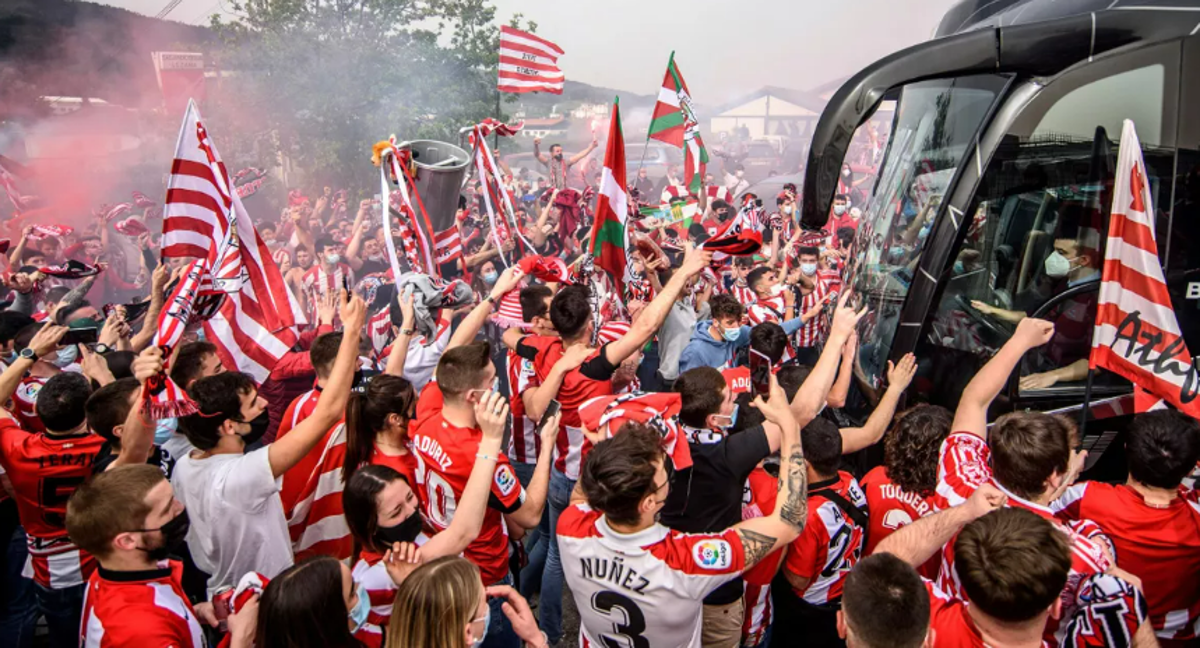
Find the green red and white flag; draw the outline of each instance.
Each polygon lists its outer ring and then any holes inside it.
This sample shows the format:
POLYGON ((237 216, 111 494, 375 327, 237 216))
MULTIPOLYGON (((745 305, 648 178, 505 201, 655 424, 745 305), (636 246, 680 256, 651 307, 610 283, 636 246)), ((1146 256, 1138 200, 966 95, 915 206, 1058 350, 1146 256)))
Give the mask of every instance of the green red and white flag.
POLYGON ((699 123, 694 111, 690 93, 674 59, 672 52, 649 128, 649 138, 683 149, 685 154, 684 183, 691 195, 699 195, 709 157, 699 132, 699 123))
POLYGON ((617 294, 623 294, 627 263, 626 254, 627 241, 626 230, 626 221, 628 213, 625 149, 620 121, 618 100, 614 100, 611 121, 597 200, 595 217, 589 251, 594 258, 596 266, 609 272, 617 285, 617 294))

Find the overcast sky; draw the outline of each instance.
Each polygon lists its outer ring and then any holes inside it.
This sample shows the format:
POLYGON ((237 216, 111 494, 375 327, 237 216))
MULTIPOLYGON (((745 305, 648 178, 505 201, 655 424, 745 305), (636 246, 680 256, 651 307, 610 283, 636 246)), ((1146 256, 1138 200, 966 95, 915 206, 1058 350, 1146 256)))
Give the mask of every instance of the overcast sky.
MULTIPOLYGON (((889 53, 929 38, 942 15, 956 0, 687 0, 610 0, 587 3, 576 0, 495 0, 498 21, 505 22, 517 11, 538 23, 538 34, 558 43, 567 53, 559 60, 567 78, 638 94, 655 94, 672 48, 694 98, 703 104, 719 104, 768 84, 805 90, 846 76, 889 53)), ((207 24, 209 15, 225 11, 229 0, 182 0, 167 18, 194 24, 207 24)), ((105 3, 152 16, 160 12, 171 0, 101 0, 105 3)))

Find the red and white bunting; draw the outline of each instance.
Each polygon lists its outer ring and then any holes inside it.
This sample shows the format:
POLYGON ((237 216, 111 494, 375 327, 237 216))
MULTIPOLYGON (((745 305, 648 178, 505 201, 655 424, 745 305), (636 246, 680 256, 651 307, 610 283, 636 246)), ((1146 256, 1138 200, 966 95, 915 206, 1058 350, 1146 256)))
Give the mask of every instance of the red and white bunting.
POLYGON ((500 37, 498 87, 499 91, 516 93, 543 92, 562 94, 565 77, 556 60, 565 53, 558 45, 532 34, 506 26, 502 26, 500 37))
MULTIPOLYGON (((1200 377, 1181 334, 1160 264, 1155 235, 1155 214, 1140 145, 1132 120, 1125 120, 1120 146, 1093 341, 1089 364, 1092 369, 1105 368, 1133 382, 1136 387, 1151 393, 1191 416, 1200 418, 1200 377)), ((1149 407, 1144 398, 1136 407, 1139 412, 1149 407)))
POLYGON ((163 221, 163 257, 187 257, 203 259, 216 268, 219 279, 241 278, 237 291, 229 294, 213 317, 204 323, 206 337, 218 347, 218 354, 225 366, 238 368, 262 383, 280 357, 289 351, 297 339, 296 324, 305 322, 294 296, 286 286, 269 250, 259 236, 235 191, 227 171, 194 103, 189 102, 181 128, 169 179, 163 221))

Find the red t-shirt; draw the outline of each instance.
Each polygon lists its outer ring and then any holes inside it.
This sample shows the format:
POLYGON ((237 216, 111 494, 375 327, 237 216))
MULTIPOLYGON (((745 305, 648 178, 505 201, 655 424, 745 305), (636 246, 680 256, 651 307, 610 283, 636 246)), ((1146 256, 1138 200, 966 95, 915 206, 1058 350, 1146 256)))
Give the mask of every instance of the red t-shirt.
POLYGON ((1100 526, 1115 546, 1120 566, 1142 580, 1153 626, 1160 639, 1193 640, 1197 637, 1197 625, 1200 621, 1200 493, 1180 487, 1178 495, 1167 508, 1150 507, 1138 492, 1128 486, 1084 481, 1073 486, 1051 506, 1061 520, 1090 519, 1100 526))
MULTIPOLYGON (((280 496, 286 515, 290 516, 293 508, 300 498, 305 483, 321 459, 321 452, 314 448, 301 459, 297 464, 287 471, 283 477, 280 496)), ((300 422, 312 415, 319 400, 320 390, 313 389, 295 398, 288 407, 280 422, 276 436, 276 440, 282 439, 300 422)))
MULTIPOLYGON (((785 551, 781 548, 773 552, 744 573, 744 612, 742 632, 743 645, 759 645, 765 637, 766 630, 772 625, 774 613, 770 591, 770 583, 778 572, 785 551)), ((778 492, 778 479, 772 476, 759 466, 750 473, 745 487, 741 519, 746 520, 769 515, 774 511, 778 492)))
MULTIPOLYGON (((868 504, 870 530, 864 551, 864 555, 870 555, 881 541, 900 528, 934 512, 933 504, 916 493, 909 493, 893 483, 887 473, 885 466, 880 465, 873 469, 864 476, 861 485, 868 504)), ((920 570, 923 576, 935 579, 940 561, 935 555, 920 570)))
MULTIPOLYGON (((423 419, 412 436, 411 449, 416 455, 418 478, 426 488, 417 489, 426 520, 439 532, 448 528, 458 501, 462 496, 474 464, 482 433, 478 428, 470 429, 457 427, 447 422, 439 409, 437 413, 423 419)), ((519 509, 525 499, 525 494, 506 456, 500 454, 491 486, 492 501, 485 514, 479 536, 465 549, 464 556, 479 567, 485 584, 495 584, 508 575, 508 534, 502 515, 519 509)), ((419 399, 418 410, 422 409, 420 402, 430 398, 441 398, 441 391, 426 388, 419 399)))
POLYGON ((809 485, 808 512, 806 524, 800 535, 789 547, 784 568, 796 575, 810 579, 807 587, 797 594, 810 604, 821 605, 840 600, 845 579, 862 554, 864 529, 860 527, 833 501, 814 491, 825 487, 841 495, 853 505, 861 508, 866 506, 866 500, 856 480, 848 473, 839 470, 837 481, 831 483, 809 485))
POLYGON ((40 584, 55 590, 84 583, 94 568, 94 558, 79 549, 67 538, 65 526, 66 504, 73 491, 93 474, 92 465, 105 442, 103 437, 92 433, 56 438, 45 433, 32 434, 20 428, 12 419, 0 419, 0 461, 14 489, 20 520, 26 532, 31 561, 32 573, 25 574, 40 584))

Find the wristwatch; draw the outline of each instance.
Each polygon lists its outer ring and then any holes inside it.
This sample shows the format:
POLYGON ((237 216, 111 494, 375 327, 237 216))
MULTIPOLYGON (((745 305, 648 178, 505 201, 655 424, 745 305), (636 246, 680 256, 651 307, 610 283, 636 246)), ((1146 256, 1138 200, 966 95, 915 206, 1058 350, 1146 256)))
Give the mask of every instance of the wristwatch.
POLYGON ((100 355, 104 355, 112 351, 112 347, 111 347, 106 344, 102 343, 98 343, 94 348, 94 352, 100 355))
POLYGON ((401 329, 400 332, 403 335, 408 335, 410 336, 416 333, 415 329, 401 329))
POLYGON ((25 359, 33 361, 36 361, 40 358, 33 348, 27 347, 19 353, 19 357, 25 359))

